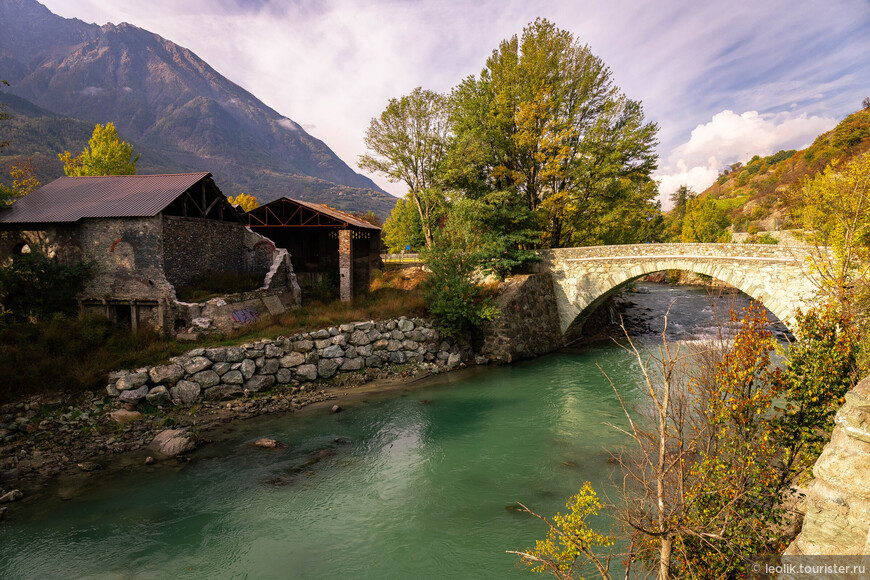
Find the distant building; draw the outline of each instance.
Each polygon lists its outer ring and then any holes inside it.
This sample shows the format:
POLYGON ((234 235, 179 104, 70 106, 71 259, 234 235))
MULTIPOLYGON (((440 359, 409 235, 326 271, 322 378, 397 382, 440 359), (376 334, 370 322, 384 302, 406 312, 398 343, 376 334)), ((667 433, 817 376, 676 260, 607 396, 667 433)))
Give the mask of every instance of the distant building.
MULTIPOLYGON (((63 177, 41 187, 0 213, 0 264, 10 262, 15 254, 37 250, 63 263, 94 262, 94 275, 78 298, 82 310, 103 312, 113 320, 128 320, 134 329, 145 324, 170 332, 204 314, 199 305, 178 303, 176 289, 191 287, 207 277, 221 273, 263 275, 259 299, 269 296, 269 313, 299 304, 300 294, 286 250, 277 250, 272 242, 246 228, 241 216, 228 202, 208 172, 184 174, 83 177, 63 177)), ((223 301, 220 313, 213 307, 209 315, 220 318, 214 325, 230 325, 232 306, 223 301)))
POLYGON ((335 283, 338 287, 342 301, 349 301, 354 295, 367 290, 373 274, 380 266, 380 228, 344 212, 322 205, 283 197, 247 212, 244 216, 247 225, 254 231, 263 235, 273 241, 277 247, 287 249, 292 257, 293 269, 304 292, 309 292, 313 285, 319 283, 335 283))

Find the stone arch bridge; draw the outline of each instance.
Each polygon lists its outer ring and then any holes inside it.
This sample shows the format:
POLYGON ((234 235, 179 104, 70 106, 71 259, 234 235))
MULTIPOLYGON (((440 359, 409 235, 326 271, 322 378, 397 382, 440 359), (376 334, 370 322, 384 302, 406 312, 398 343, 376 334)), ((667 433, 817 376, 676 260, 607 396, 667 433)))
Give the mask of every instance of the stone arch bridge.
POLYGON ((710 276, 738 289, 762 303, 786 325, 791 325, 798 310, 805 310, 814 300, 817 291, 808 274, 808 247, 750 244, 638 244, 541 250, 539 254, 542 260, 536 266, 537 271, 551 273, 561 330, 566 340, 579 335, 586 320, 605 299, 619 291, 622 286, 650 273, 666 270, 682 270, 710 276))

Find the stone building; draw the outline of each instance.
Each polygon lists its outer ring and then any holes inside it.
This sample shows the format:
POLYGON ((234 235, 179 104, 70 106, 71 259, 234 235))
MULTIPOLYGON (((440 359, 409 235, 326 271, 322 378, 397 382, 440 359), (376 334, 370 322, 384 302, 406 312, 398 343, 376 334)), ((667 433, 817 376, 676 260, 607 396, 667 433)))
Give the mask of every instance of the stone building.
POLYGON ((373 274, 380 266, 380 239, 381 229, 367 222, 328 206, 283 197, 245 213, 246 223, 252 230, 265 236, 274 242, 277 247, 287 249, 292 257, 293 268, 304 291, 309 291, 314 284, 324 282, 337 284, 342 301, 349 301, 354 295, 366 290, 373 274))
MULTIPOLYGON (((228 202, 209 173, 83 177, 61 177, 17 201, 11 208, 0 212, 0 264, 9 262, 15 254, 37 250, 63 263, 93 262, 93 275, 78 300, 82 310, 102 312, 114 320, 129 320, 133 329, 145 324, 170 332, 202 315, 200 306, 178 302, 176 290, 194 285, 213 274, 261 275, 264 281, 259 294, 268 295, 275 311, 299 303, 300 295, 287 251, 276 249, 272 242, 246 228, 240 215, 228 202)), ((231 325, 232 307, 218 314, 228 319, 225 326, 231 325)))

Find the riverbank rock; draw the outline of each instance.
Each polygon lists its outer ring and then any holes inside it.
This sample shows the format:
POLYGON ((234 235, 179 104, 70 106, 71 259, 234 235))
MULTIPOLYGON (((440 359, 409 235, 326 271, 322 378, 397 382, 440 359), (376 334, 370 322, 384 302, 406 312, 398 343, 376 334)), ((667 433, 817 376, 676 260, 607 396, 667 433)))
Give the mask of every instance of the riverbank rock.
POLYGON ((124 425, 131 422, 140 420, 142 418, 142 414, 137 411, 131 411, 120 409, 109 413, 109 416, 120 425, 124 425))
POLYGON ((172 457, 191 451, 195 448, 195 443, 190 437, 188 433, 183 430, 177 429, 171 429, 162 431, 156 435, 152 441, 148 446, 148 449, 165 456, 172 457))
POLYGON ((23 493, 19 490, 15 489, 10 491, 7 493, 0 496, 0 504, 5 503, 9 503, 17 501, 23 498, 23 493))

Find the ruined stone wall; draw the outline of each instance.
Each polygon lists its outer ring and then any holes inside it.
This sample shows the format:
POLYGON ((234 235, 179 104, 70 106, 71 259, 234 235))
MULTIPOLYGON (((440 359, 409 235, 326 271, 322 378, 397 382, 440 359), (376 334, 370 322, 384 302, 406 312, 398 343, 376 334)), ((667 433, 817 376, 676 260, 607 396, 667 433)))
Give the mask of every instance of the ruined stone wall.
POLYGON ((166 278, 177 288, 193 286, 212 273, 230 272, 241 275, 250 272, 265 274, 268 269, 268 264, 256 269, 249 267, 249 259, 245 246, 246 228, 239 223, 183 217, 163 216, 163 261, 166 278))
POLYGON ((785 552, 785 556, 812 555, 870 555, 870 378, 866 378, 845 396, 846 402, 837 413, 831 441, 826 445, 813 469, 814 480, 810 483, 807 499, 807 511, 800 534, 785 552))
POLYGON ((48 224, 41 228, 28 231, 8 231, 3 233, 0 251, 7 252, 22 242, 26 242, 32 250, 40 252, 63 263, 72 264, 84 261, 93 263, 92 276, 79 298, 100 301, 108 298, 120 300, 157 301, 170 297, 171 290, 163 272, 161 258, 161 227, 159 218, 103 218, 99 219, 85 219, 73 224, 48 224))
POLYGON ((502 282, 496 301, 500 313, 494 321, 487 322, 482 326, 483 344, 480 350, 482 355, 496 362, 507 363, 517 360, 536 357, 557 350, 563 346, 562 338, 552 278, 548 273, 514 276, 502 282))

